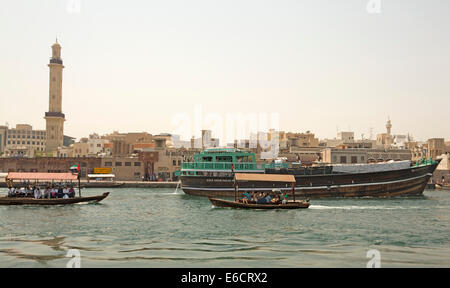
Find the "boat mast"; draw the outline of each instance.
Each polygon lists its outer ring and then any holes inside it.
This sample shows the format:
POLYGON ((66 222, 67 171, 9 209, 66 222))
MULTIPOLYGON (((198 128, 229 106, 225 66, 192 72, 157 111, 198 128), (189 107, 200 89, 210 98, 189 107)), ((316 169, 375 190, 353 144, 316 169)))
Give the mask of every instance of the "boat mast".
POLYGON ((295 182, 293 182, 291 184, 293 197, 294 203, 295 201, 295 182))

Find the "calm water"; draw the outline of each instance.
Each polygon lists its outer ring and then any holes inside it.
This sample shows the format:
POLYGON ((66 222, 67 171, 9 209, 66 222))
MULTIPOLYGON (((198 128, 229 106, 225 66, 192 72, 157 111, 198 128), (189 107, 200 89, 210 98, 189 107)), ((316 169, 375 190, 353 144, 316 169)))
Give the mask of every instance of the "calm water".
MULTIPOLYGON (((81 204, 69 206, 47 207, 20 206, 14 207, 0 206, 0 267, 65 267, 69 259, 66 255, 69 249, 78 249, 81 254, 81 267, 366 267, 368 249, 380 250, 382 267, 450 267, 450 191, 426 191, 423 197, 392 199, 339 199, 311 200, 311 208, 290 211, 238 210, 222 208, 213 208, 208 199, 184 195, 181 191, 174 193, 174 189, 113 189, 111 195, 99 204, 81 204)), ((105 189, 84 190, 84 195, 101 194, 105 189)), ((4 195, 7 191, 0 188, 0 194, 4 195)))

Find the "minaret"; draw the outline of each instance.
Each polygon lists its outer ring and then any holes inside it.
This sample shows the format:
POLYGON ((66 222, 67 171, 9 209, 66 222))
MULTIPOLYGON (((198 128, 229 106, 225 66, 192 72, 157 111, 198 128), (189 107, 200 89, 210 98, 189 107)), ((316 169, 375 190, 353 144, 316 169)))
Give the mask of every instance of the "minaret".
POLYGON ((391 135, 391 131, 392 125, 390 120, 388 117, 388 120, 386 124, 387 134, 388 135, 390 136, 391 135))
POLYGON ((391 134, 391 130, 392 126, 390 118, 388 116, 388 120, 386 124, 387 133, 386 140, 386 148, 390 147, 393 143, 393 136, 391 134))
POLYGON ((63 139, 65 115, 62 112, 62 71, 64 67, 61 57, 61 47, 56 39, 56 43, 52 45, 52 57, 48 65, 50 69, 49 90, 49 111, 45 113, 46 125, 46 153, 52 152, 63 146, 63 139))

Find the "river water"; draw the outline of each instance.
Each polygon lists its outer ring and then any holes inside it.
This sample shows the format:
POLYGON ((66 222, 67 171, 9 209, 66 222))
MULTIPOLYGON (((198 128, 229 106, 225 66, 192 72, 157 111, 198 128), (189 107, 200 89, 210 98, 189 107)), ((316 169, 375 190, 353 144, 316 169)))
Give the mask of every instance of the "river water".
MULTIPOLYGON (((379 199, 337 199, 311 200, 310 209, 288 210, 240 210, 213 207, 207 198, 189 196, 174 189, 130 189, 120 188, 111 190, 110 196, 98 204, 80 204, 68 206, 43 207, 33 206, 0 206, 0 267, 65 267, 71 258, 66 257, 69 250, 76 249, 80 252, 80 267, 365 267, 372 257, 366 257, 369 250, 376 249, 379 253, 381 267, 450 267, 450 191, 425 191, 424 196, 409 198, 379 199)), ((108 189, 82 189, 83 195, 99 195, 108 189)), ((0 194, 5 195, 7 190, 2 188, 0 194)))

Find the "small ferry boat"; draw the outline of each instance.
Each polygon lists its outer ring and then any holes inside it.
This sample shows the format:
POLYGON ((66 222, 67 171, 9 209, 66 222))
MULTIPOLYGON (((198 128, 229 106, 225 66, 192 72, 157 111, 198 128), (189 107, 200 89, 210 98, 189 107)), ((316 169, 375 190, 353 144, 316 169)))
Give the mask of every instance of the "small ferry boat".
MULTIPOLYGON (((254 153, 231 148, 211 148, 194 155, 194 161, 182 163, 180 174, 181 187, 185 194, 209 197, 234 197, 234 173, 271 174, 280 174, 293 175, 295 179, 294 194, 299 197, 310 198, 341 197, 389 197, 413 195, 419 195, 423 193, 428 181, 439 163, 440 159, 436 160, 429 159, 413 164, 409 161, 401 161, 367 164, 324 164, 311 167, 296 166, 292 167, 287 163, 256 163, 254 153)), ((273 183, 262 180, 240 185, 248 191, 269 191, 275 188, 283 190, 290 190, 287 184, 279 183, 273 183)))
POLYGON ((450 184, 448 183, 444 183, 446 184, 435 184, 436 189, 441 190, 450 190, 450 184))
POLYGON ((304 201, 296 201, 295 196, 294 189, 295 179, 293 175, 276 175, 252 174, 236 173, 234 180, 234 187, 235 191, 234 196, 235 197, 234 201, 227 200, 215 198, 209 198, 212 204, 217 207, 235 208, 252 209, 291 209, 308 208, 310 204, 309 203, 309 199, 304 201), (282 183, 286 184, 291 185, 292 189, 291 191, 293 200, 285 202, 287 203, 277 202, 263 203, 253 202, 250 200, 244 202, 244 201, 237 198, 239 191, 239 186, 244 183, 262 181, 277 183, 282 183))
POLYGON ((8 188, 12 188, 14 186, 14 180, 19 181, 20 184, 29 183, 29 185, 38 186, 36 187, 42 186, 55 185, 65 185, 72 184, 73 181, 78 181, 79 197, 65 198, 40 198, 36 199, 28 195, 14 196, 6 196, 0 197, 0 205, 66 205, 86 202, 90 203, 95 202, 99 202, 106 198, 109 194, 109 192, 103 193, 102 195, 82 197, 80 183, 78 173, 45 173, 23 172, 10 172, 6 178, 8 188), (29 182, 33 180, 33 183, 29 182))

